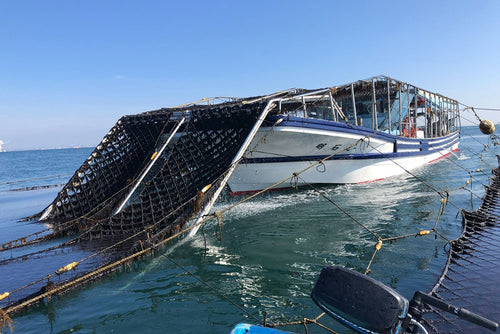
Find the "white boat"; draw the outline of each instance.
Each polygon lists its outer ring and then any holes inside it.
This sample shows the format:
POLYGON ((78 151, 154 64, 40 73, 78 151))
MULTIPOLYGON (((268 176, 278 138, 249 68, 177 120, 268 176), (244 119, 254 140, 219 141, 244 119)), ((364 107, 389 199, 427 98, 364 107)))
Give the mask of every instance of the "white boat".
POLYGON ((385 76, 380 76, 346 85, 312 91, 298 91, 270 101, 270 112, 228 182, 233 194, 249 193, 265 189, 277 189, 309 183, 316 184, 338 184, 371 182, 402 174, 408 171, 445 157, 458 149, 460 134, 459 106, 457 101, 443 96, 385 76))

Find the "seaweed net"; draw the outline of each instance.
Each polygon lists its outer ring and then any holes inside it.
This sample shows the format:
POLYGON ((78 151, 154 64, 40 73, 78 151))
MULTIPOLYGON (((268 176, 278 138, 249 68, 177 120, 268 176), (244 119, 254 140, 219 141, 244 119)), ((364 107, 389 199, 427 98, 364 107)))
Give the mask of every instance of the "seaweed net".
POLYGON ((223 187, 240 149, 266 107, 271 97, 261 97, 249 102, 240 99, 213 105, 193 105, 185 107, 162 109, 131 116, 123 116, 109 132, 45 210, 34 217, 51 226, 47 230, 1 245, 0 251, 12 251, 12 257, 1 261, 4 288, 10 292, 0 296, 0 311, 6 316, 0 322, 8 320, 7 315, 39 302, 45 297, 60 293, 118 270, 121 264, 130 264, 136 257, 151 253, 159 246, 184 232, 203 216, 204 210, 223 187), (33 282, 33 276, 27 278, 26 271, 40 279, 33 282), (41 257, 47 259, 40 264, 41 257))
MULTIPOLYGON (((431 292, 435 296, 457 307, 463 307, 486 318, 496 321, 500 320, 500 305, 498 301, 498 286, 500 286, 500 245, 498 241, 500 237, 500 225, 498 224, 500 216, 500 167, 492 171, 494 175, 490 185, 486 187, 486 193, 479 208, 473 212, 462 211, 462 217, 463 231, 460 237, 450 243, 449 256, 448 261, 443 273, 431 292)), ((426 306, 422 309, 423 315, 423 320, 430 332, 441 333, 476 333, 489 332, 483 328, 461 319, 449 313, 426 306)))

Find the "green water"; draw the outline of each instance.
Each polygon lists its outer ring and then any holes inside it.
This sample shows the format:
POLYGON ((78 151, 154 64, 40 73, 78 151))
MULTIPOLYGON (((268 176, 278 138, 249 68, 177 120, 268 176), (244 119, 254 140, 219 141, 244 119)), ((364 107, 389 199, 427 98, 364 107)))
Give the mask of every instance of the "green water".
MULTIPOLYGON (((175 243, 152 257, 137 262, 112 276, 72 291, 14 317, 15 333, 228 333, 237 322, 257 323, 266 313, 269 322, 284 322, 317 317, 321 312, 308 296, 321 269, 324 265, 342 265, 364 272, 373 254, 376 238, 310 188, 268 193, 237 207, 224 216, 221 241, 216 238, 216 222, 209 224, 195 236, 175 243), (247 314, 232 303, 246 309, 247 314), (170 259, 181 265, 184 269, 173 263, 170 259)), ((426 186, 422 180, 440 190, 461 187, 469 177, 468 171, 481 167, 479 156, 488 139, 473 128, 465 128, 459 153, 415 171, 417 177, 405 176, 368 184, 321 187, 336 203, 371 230, 384 237, 402 235, 433 227, 440 205, 440 197, 426 186)), ((384 245, 372 264, 371 276, 391 286, 409 298, 415 290, 429 290, 439 276, 446 261, 445 240, 431 236, 417 238, 413 237, 384 245)), ((16 221, 21 217, 39 211, 51 201, 57 192, 57 188, 12 193, 5 184, 0 190, 0 243, 39 229, 40 225, 16 221)), ((0 169, 6 169, 16 161, 38 166, 33 176, 55 175, 51 166, 59 165, 57 174, 73 172, 88 155, 89 151, 61 150, 66 152, 47 151, 0 153, 0 169), (70 155, 71 159, 56 158, 62 153, 70 155)), ((457 237, 462 229, 457 207, 448 204, 438 226, 439 232, 450 239, 457 237)), ((495 155, 499 149, 492 148, 485 153, 484 173, 474 173, 473 191, 480 196, 483 192, 483 184, 488 184, 489 168, 497 166, 495 155)), ((481 201, 464 190, 452 190, 449 201, 460 208, 469 209, 481 201)), ((13 167, 11 173, 4 173, 0 182, 30 178, 29 171, 18 175, 13 167)), ((226 196, 216 203, 217 210, 243 198, 226 196)), ((348 332, 333 321, 323 317, 324 324, 340 332, 348 332)), ((310 324, 308 333, 327 333, 322 329, 310 324)), ((290 326, 283 329, 304 333, 303 326, 290 326)), ((6 279, 0 275, 0 293, 6 289, 6 279)))

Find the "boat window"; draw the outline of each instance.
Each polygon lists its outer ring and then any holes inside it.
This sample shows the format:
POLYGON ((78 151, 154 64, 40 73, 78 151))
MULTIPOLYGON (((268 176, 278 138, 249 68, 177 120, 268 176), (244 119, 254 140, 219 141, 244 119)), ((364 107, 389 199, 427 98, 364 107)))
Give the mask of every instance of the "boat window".
POLYGON ((304 117, 304 108, 302 103, 297 101, 287 101, 282 103, 281 108, 281 112, 282 114, 286 114, 291 116, 304 117))
POLYGON ((329 99, 328 101, 319 101, 314 103, 306 104, 306 106, 308 117, 326 120, 334 120, 334 118, 332 108, 330 104, 330 103, 329 99))

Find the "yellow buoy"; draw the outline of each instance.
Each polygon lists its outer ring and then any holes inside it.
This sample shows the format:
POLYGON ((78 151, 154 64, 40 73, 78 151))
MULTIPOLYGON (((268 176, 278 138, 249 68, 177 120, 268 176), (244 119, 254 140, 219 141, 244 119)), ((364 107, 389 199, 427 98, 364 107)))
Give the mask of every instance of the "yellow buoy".
POLYGON ((482 120, 479 125, 479 128, 482 133, 487 135, 492 134, 495 132, 495 127, 493 123, 491 121, 487 120, 482 120))
POLYGON ((205 186, 201 191, 203 193, 205 193, 211 188, 212 184, 209 184, 205 186))
POLYGON ((11 294, 8 292, 6 292, 0 295, 0 300, 2 300, 9 296, 11 294))
POLYGON ((73 270, 78 266, 79 262, 77 261, 75 261, 61 268, 56 271, 56 274, 60 275, 61 274, 68 271, 73 270))

